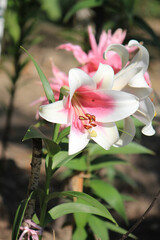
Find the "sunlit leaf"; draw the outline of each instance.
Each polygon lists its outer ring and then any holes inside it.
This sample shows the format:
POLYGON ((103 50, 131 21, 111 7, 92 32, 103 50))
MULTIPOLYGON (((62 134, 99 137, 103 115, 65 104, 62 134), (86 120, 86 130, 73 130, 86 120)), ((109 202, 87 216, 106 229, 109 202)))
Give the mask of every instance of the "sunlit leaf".
POLYGON ((53 156, 52 161, 53 161, 52 166, 52 170, 54 170, 58 168, 59 167, 64 165, 79 154, 80 153, 76 153, 72 155, 68 155, 68 151, 61 151, 59 152, 55 155, 53 156))
POLYGON ((137 143, 133 142, 131 142, 131 143, 123 147, 117 148, 115 147, 111 147, 110 150, 106 150, 101 147, 97 144, 91 144, 93 143, 88 144, 88 150, 90 155, 98 155, 115 154, 150 154, 154 155, 154 152, 151 150, 137 143))
POLYGON ((49 222, 67 214, 81 212, 89 213, 98 215, 106 218, 106 214, 97 208, 87 204, 76 203, 72 202, 74 203, 64 203, 57 206, 48 211, 47 218, 46 216, 45 224, 49 223, 49 222))
POLYGON ((98 209, 99 209, 105 218, 109 219, 110 220, 116 224, 116 222, 110 213, 106 208, 106 207, 102 206, 104 205, 102 204, 94 198, 89 195, 85 193, 74 191, 66 191, 62 192, 55 192, 50 194, 46 200, 47 201, 48 201, 54 198, 59 197, 66 197, 64 196, 72 198, 75 197, 81 199, 87 203, 88 204, 98 209))
POLYGON ((41 69, 35 60, 32 56, 26 49, 21 46, 21 47, 27 54, 30 58, 34 64, 38 73, 44 89, 46 96, 49 102, 55 102, 55 100, 53 92, 49 83, 46 77, 41 69))

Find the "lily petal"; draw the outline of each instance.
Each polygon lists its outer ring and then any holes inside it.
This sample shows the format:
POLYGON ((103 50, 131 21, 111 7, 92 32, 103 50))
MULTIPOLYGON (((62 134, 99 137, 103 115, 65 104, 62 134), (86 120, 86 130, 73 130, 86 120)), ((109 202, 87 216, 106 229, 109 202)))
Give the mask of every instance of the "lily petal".
POLYGON ((92 29, 90 25, 88 28, 88 32, 90 44, 93 52, 95 55, 98 53, 98 48, 95 37, 94 36, 92 32, 92 29))
POLYGON ((91 92, 83 92, 83 98, 80 100, 83 107, 89 113, 95 115, 96 119, 96 121, 105 123, 110 122, 118 121, 127 117, 131 115, 136 112, 139 106, 139 101, 136 96, 135 96, 131 94, 119 91, 107 90, 96 90, 91 92))
POLYGON ((68 122, 68 110, 69 109, 65 108, 66 104, 66 99, 64 100, 59 101, 46 105, 44 105, 40 106, 39 111, 39 115, 43 118, 49 122, 57 123, 62 124, 67 124, 68 122))
POLYGON ((121 147, 126 145, 130 143, 133 139, 135 135, 136 130, 135 127, 134 123, 132 119, 133 118, 127 117, 129 118, 124 119, 124 127, 123 132, 119 139, 114 145, 116 147, 121 147))
POLYGON ((88 57, 86 53, 83 51, 79 45, 75 45, 68 43, 67 44, 63 44, 58 47, 57 49, 64 49, 68 51, 72 51, 75 57, 79 63, 84 64, 88 61, 88 57))
POLYGON ((98 123, 95 129, 96 130, 91 130, 96 132, 96 136, 95 137, 91 137, 94 141, 102 147, 107 150, 118 140, 119 136, 119 134, 116 126, 115 123, 98 123))
POLYGON ((155 130, 153 128, 151 123, 155 115, 155 109, 153 104, 151 100, 149 99, 151 98, 147 98, 145 99, 141 101, 140 100, 140 105, 138 109, 133 115, 135 117, 139 120, 146 125, 142 130, 142 132, 145 136, 146 135, 150 136, 155 134, 155 130))
POLYGON ((74 125, 73 121, 72 119, 72 123, 70 131, 69 140, 69 155, 71 155, 75 153, 80 151, 85 148, 88 143, 90 139, 89 135, 86 129, 84 132, 78 130, 74 125))
POLYGON ((91 86, 89 87, 94 89, 96 88, 96 84, 95 83, 89 75, 87 74, 82 70, 77 68, 74 68, 69 71, 69 79, 70 95, 70 102, 72 98, 72 97, 74 94, 75 90, 82 86, 91 86))
POLYGON ((94 82, 98 85, 99 83, 100 87, 98 88, 105 89, 112 89, 114 77, 114 72, 112 68, 108 65, 106 65, 101 63, 100 62, 99 67, 97 71, 92 78, 94 82))
POLYGON ((126 91, 124 92, 130 93, 136 96, 141 100, 144 99, 149 96, 152 91, 153 91, 152 88, 148 87, 150 88, 145 88, 131 87, 128 85, 122 89, 124 90, 122 91, 126 91))
POLYGON ((120 44, 113 44, 109 46, 104 53, 104 59, 107 59, 107 52, 110 51, 115 51, 120 56, 122 63, 122 68, 126 65, 129 59, 129 54, 126 48, 124 48, 126 47, 120 44))

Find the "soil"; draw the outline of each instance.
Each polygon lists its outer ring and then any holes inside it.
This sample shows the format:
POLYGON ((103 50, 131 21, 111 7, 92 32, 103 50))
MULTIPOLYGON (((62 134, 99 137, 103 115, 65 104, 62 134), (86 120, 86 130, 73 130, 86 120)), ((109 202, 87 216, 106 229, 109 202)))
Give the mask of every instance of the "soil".
MULTIPOLYGON (((7 240, 11 239, 12 224, 16 209, 21 200, 26 197, 28 182, 30 171, 30 165, 32 146, 30 141, 22 142, 23 137, 30 125, 36 123, 35 114, 37 110, 37 106, 29 106, 33 101, 44 95, 42 88, 37 82, 39 81, 38 75, 31 61, 23 71, 21 77, 18 82, 14 105, 14 112, 12 120, 12 127, 8 146, 6 153, 5 168, 3 160, 0 161, 0 240, 7 240)), ((159 115, 160 117, 159 106, 153 94, 157 109, 156 128, 156 134, 152 137, 148 137, 142 136, 141 143, 154 151, 155 155, 132 155, 127 157, 131 164, 125 167, 119 166, 119 170, 125 173, 136 181, 138 188, 132 188, 127 185, 118 182, 117 185, 120 191, 136 199, 136 201, 126 203, 126 210, 130 225, 126 226, 123 222, 119 224, 127 229, 137 221, 149 206, 155 195, 160 187, 160 162, 159 158, 160 150, 160 143, 159 145, 160 134, 159 115)), ((61 34, 61 29, 55 26, 44 24, 39 31, 41 35, 45 37, 42 43, 30 48, 29 51, 34 57, 44 72, 47 78, 51 78, 52 74, 50 60, 52 58, 57 66, 63 71, 67 72, 72 67, 78 65, 70 53, 55 49, 60 44, 65 42, 61 34)), ((141 240, 156 240, 160 239, 160 199, 159 197, 151 210, 144 220, 135 231, 134 234, 141 240)), ((0 70, 1 87, 0 88, 0 116, 1 120, 0 129, 0 136, 2 136, 5 123, 5 108, 8 104, 9 96, 7 89, 10 85, 9 79, 4 72, 0 70)), ((159 52, 154 48, 149 48, 150 54, 155 57, 150 62, 149 72, 152 80, 152 85, 154 90, 159 95, 160 87, 159 81, 160 71, 160 63, 159 52)), ((44 231, 44 239, 50 240, 53 239, 53 228, 56 232, 56 240, 71 239, 71 226, 65 226, 62 229, 63 218, 60 218, 57 222, 44 231)), ((159 21, 151 20, 149 22, 157 33, 160 34, 159 21)), ((42 165, 40 184, 44 184, 44 162, 42 165)), ((9 60, 6 60, 5 65, 12 71, 12 66, 9 60)), ((113 235, 111 239, 118 239, 113 235)), ((58 184, 53 183, 57 186, 58 184)))

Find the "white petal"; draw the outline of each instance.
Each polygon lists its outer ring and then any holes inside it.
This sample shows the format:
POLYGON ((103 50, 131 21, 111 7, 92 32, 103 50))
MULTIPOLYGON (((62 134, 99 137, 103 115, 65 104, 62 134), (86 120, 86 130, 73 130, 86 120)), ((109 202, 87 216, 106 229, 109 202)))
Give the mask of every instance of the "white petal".
POLYGON ((108 65, 106 65, 101 63, 100 62, 99 67, 96 73, 95 74, 92 78, 96 84, 100 83, 102 81, 101 85, 100 86, 101 89, 111 89, 113 85, 114 76, 114 72, 112 68, 108 65))
POLYGON ((151 123, 153 118, 154 118, 155 114, 155 109, 153 104, 151 100, 149 99, 151 98, 147 98, 145 99, 141 101, 140 100, 140 105, 138 109, 133 115, 135 117, 139 120, 146 125, 142 130, 142 133, 146 135, 154 135, 155 132, 153 128, 152 127, 151 123))
POLYGON ((64 124, 67 124, 68 122, 68 109, 65 107, 66 103, 66 99, 64 100, 59 101, 49 104, 40 106, 39 111, 39 115, 43 118, 49 122, 64 124))
POLYGON ((109 91, 104 91, 106 95, 110 99, 107 104, 108 106, 105 106, 101 108, 96 108, 96 100, 95 103, 95 107, 94 109, 87 107, 89 113, 94 114, 96 117, 96 121, 101 122, 105 122, 105 123, 109 122, 113 122, 118 121, 127 117, 131 115, 136 112, 139 106, 139 102, 137 98, 137 97, 131 94, 119 91, 107 90, 109 91))
POLYGON ((96 136, 95 137, 91 137, 94 141, 102 147, 107 150, 118 140, 119 136, 119 134, 116 126, 115 123, 98 123, 96 127, 91 130, 96 132, 96 136))
POLYGON ((142 133, 147 136, 151 136, 155 134, 155 129, 154 131, 153 127, 151 123, 149 124, 144 127, 143 126, 142 133))
POLYGON ((152 91, 152 88, 145 88, 131 87, 128 85, 127 86, 123 88, 123 92, 124 91, 128 93, 130 93, 136 96, 141 100, 149 96, 152 91))
POLYGON ((118 73, 116 74, 113 89, 117 90, 121 90, 122 89, 128 84, 132 87, 144 87, 148 88, 149 87, 145 80, 144 75, 148 67, 149 61, 149 55, 147 49, 136 41, 135 40, 131 40, 128 45, 131 47, 135 46, 139 48, 138 52, 136 54, 129 64, 118 73))
POLYGON ((121 147, 126 145, 130 143, 133 139, 135 135, 136 130, 135 127, 134 123, 132 119, 133 118, 127 117, 129 118, 124 119, 124 127, 123 132, 119 139, 114 145, 116 147, 121 147))
POLYGON ((85 148, 88 143, 90 139, 89 135, 87 130, 84 130, 84 132, 82 132, 78 129, 74 127, 74 124, 72 124, 69 137, 69 155, 71 155, 80 151, 85 148))
POLYGON ((96 88, 96 84, 95 83, 90 76, 80 69, 76 68, 74 68, 69 71, 69 80, 70 96, 70 101, 72 97, 73 96, 76 89, 82 86, 89 86, 93 88, 94 89, 96 88))
POLYGON ((129 59, 129 54, 127 50, 123 45, 119 44, 113 44, 109 46, 106 50, 104 54, 104 59, 105 59, 108 57, 106 56, 108 51, 114 51, 120 56, 122 63, 122 68, 126 65, 129 59))

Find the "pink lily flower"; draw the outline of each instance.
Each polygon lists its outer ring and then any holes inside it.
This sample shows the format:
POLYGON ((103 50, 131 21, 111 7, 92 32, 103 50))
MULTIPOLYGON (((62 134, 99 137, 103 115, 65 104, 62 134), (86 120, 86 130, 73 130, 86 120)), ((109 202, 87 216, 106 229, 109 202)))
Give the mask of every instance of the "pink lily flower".
POLYGON ((92 32, 92 29, 90 25, 88 28, 89 42, 90 40, 91 49, 88 53, 88 54, 84 52, 80 46, 71 44, 69 43, 60 45, 57 49, 64 49, 68 51, 72 51, 74 55, 78 62, 83 66, 79 67, 91 76, 95 75, 94 74, 97 70, 99 66, 99 63, 107 64, 111 66, 114 70, 115 74, 116 73, 121 70, 121 60, 119 56, 119 55, 114 52, 109 52, 107 57, 104 61, 103 54, 107 47, 111 45, 111 44, 122 43, 124 40, 126 35, 126 31, 121 29, 117 29, 113 35, 109 29, 107 34, 104 30, 102 33, 99 40, 99 44, 97 46, 96 40, 92 32))
POLYGON ((114 82, 114 71, 110 66, 101 64, 98 70, 92 78, 82 70, 77 68, 71 69, 69 72, 69 87, 67 86, 63 88, 64 99, 47 105, 42 105, 39 110, 40 116, 46 120, 53 123, 68 124, 71 126, 69 137, 69 154, 73 154, 82 150, 88 143, 90 139, 94 140, 98 144, 107 150, 115 143, 119 140, 119 134, 115 122, 125 118, 133 114, 139 108, 139 101, 134 95, 120 91, 111 90, 114 82), (101 88, 97 89, 97 83, 101 82, 102 80, 101 88))

